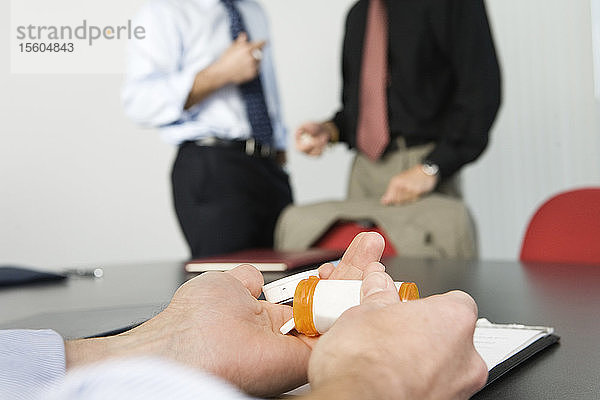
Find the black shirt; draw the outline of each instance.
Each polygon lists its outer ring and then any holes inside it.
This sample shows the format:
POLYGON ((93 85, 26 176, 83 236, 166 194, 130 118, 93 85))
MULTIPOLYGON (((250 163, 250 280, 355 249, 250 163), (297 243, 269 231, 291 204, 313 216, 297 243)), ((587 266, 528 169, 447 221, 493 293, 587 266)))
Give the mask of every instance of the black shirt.
MULTIPOLYGON (((489 132, 500 104, 500 73, 483 0, 385 0, 388 12, 389 28, 389 43, 388 60, 389 66, 388 115, 391 138, 403 136, 409 146, 435 141, 436 146, 426 159, 439 165, 443 178, 452 175, 467 163, 476 159, 487 146, 489 132)), ((343 81, 342 108, 333 119, 340 132, 340 140, 355 148, 356 142, 357 119, 359 112, 359 94, 362 53, 369 0, 360 0, 352 7, 347 16, 342 65, 343 81)))

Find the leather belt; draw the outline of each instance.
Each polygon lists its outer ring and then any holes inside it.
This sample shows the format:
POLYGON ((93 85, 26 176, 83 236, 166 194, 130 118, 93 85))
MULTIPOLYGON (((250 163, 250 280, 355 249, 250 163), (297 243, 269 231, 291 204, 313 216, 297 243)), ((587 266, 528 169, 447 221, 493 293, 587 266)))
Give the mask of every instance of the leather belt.
POLYGON ((187 141, 183 144, 192 144, 201 147, 217 147, 237 149, 245 153, 249 156, 272 159, 275 159, 278 151, 274 147, 258 143, 255 139, 251 138, 246 140, 230 140, 213 137, 205 137, 207 138, 202 138, 192 141, 187 141))

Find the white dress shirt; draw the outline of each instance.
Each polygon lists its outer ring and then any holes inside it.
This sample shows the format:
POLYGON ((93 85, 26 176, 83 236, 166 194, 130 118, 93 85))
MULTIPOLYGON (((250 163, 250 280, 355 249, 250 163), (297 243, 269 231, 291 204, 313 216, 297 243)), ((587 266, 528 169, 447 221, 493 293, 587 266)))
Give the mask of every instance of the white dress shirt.
POLYGON ((64 342, 61 336, 50 330, 0 330, 0 399, 34 399, 43 398, 43 393, 57 381, 63 378, 65 373, 65 357, 64 342))
POLYGON ((212 399, 219 400, 250 400, 250 398, 220 378, 176 364, 170 361, 154 358, 117 359, 90 365, 70 372, 65 376, 65 353, 63 338, 52 330, 0 330, 0 400, 65 400, 69 399, 90 400, 100 399, 155 400, 173 399, 182 400, 212 399))
MULTIPOLYGON (((225 139, 246 139, 251 137, 251 129, 242 97, 237 86, 228 84, 188 110, 183 110, 197 73, 215 62, 232 43, 227 12, 220 0, 150 0, 135 17, 134 24, 145 28, 146 39, 130 41, 127 70, 122 96, 125 111, 130 118, 143 126, 160 128, 162 138, 167 142, 177 145, 184 141, 208 137, 217 137, 225 139)), ((278 149, 286 148, 286 132, 282 122, 278 93, 275 77, 266 15, 259 4, 252 0, 238 0, 236 4, 243 18, 251 41, 266 40, 260 72, 268 110, 272 121, 275 144, 278 149)))
POLYGON ((197 400, 201 399, 220 400, 251 400, 250 398, 220 378, 185 367, 166 360, 155 358, 135 358, 131 359, 117 359, 87 366, 69 373, 64 379, 48 392, 44 393, 43 400, 103 400, 108 399, 115 400, 119 399, 128 400, 197 400))

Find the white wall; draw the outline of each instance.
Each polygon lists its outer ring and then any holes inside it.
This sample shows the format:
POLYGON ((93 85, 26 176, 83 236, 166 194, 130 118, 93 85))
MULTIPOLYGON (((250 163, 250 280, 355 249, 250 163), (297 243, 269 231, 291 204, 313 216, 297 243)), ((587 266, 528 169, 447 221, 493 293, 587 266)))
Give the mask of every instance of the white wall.
MULTIPOLYGON (((121 75, 17 75, 9 73, 7 36, 1 36, 0 95, 1 138, 0 151, 0 263, 12 262, 43 267, 183 258, 188 254, 171 208, 169 172, 174 150, 161 142, 155 132, 138 129, 123 116, 118 99, 121 75)), ((479 223, 482 257, 515 259, 527 218, 541 201, 559 190, 589 184, 600 185, 600 142, 597 108, 593 95, 592 51, 589 2, 585 0, 487 0, 504 75, 504 105, 494 129, 491 146, 481 160, 467 169, 464 178, 466 197, 479 223)), ((344 14, 353 0, 316 1, 262 0, 271 18, 277 67, 287 123, 292 129, 305 119, 327 118, 339 104, 339 63, 344 14)), ((292 153, 290 163, 296 197, 301 202, 344 197, 350 154, 342 147, 336 147, 318 161, 292 153)), ((0 24, 9 26, 8 1, 0 4, 0 24)))
MULTIPOLYGON (((14 263, 57 268, 64 266, 100 264, 123 261, 136 261, 184 258, 187 252, 172 210, 169 188, 169 171, 174 149, 162 143, 155 132, 139 129, 127 120, 122 111, 119 100, 122 77, 117 74, 54 74, 50 75, 10 74, 7 35, 2 35, 0 45, 2 61, 0 65, 0 110, 2 123, 0 149, 0 263, 14 263)), ((0 4, 1 26, 8 27, 8 1, 0 4)), ((73 12, 75 22, 81 22, 82 17, 90 18, 90 12, 66 9, 64 13, 73 12)), ((113 62, 122 64, 125 58, 118 52, 113 62)))
POLYGON ((478 222, 481 236, 481 249, 485 258, 518 258, 520 243, 529 218, 535 209, 550 196, 557 192, 587 185, 600 185, 600 128, 594 94, 593 59, 591 27, 590 2, 585 0, 493 0, 487 2, 494 29, 503 71, 504 83, 503 107, 493 131, 491 144, 486 154, 474 166, 467 169, 465 175, 465 194, 478 222))
MULTIPOLYGON (((278 0, 262 0, 271 18, 271 28, 285 118, 292 137, 296 127, 308 120, 318 121, 330 118, 340 105, 341 78, 340 73, 341 50, 346 12, 356 0, 330 0, 324 1, 312 0, 300 1, 278 0)), ((324 156, 317 159, 295 152, 290 152, 289 167, 292 173, 292 180, 296 202, 301 204, 327 199, 344 199, 347 188, 348 176, 352 153, 341 145, 330 148, 324 156)))

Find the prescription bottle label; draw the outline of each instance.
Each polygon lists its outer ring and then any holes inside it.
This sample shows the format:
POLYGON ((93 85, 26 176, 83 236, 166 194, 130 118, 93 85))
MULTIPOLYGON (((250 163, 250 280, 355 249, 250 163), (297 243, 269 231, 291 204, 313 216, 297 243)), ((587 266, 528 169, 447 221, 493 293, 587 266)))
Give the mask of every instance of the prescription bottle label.
MULTIPOLYGON (((295 290, 293 311, 296 330, 308 336, 316 336, 326 332, 343 312, 350 308, 360 304, 360 289, 363 281, 357 280, 322 280, 316 277, 311 277, 300 282, 295 290)), ((406 282, 395 282, 401 302, 420 298, 418 288, 414 283, 406 282)))

